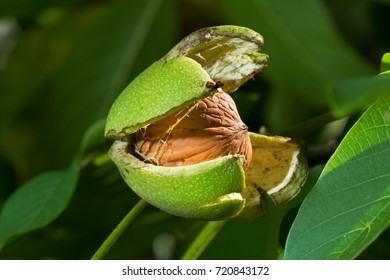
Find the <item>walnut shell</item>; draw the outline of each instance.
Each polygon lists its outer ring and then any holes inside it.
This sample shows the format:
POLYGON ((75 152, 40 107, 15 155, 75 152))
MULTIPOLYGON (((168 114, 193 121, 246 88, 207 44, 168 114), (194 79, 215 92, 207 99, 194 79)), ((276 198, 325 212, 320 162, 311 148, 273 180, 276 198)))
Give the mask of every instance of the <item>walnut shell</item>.
POLYGON ((140 130, 135 133, 135 151, 143 161, 157 165, 166 166, 179 166, 190 165, 210 160, 227 155, 244 155, 246 160, 244 164, 244 170, 248 165, 252 156, 252 149, 247 126, 242 122, 233 99, 227 93, 221 92, 217 93, 179 111, 140 130))

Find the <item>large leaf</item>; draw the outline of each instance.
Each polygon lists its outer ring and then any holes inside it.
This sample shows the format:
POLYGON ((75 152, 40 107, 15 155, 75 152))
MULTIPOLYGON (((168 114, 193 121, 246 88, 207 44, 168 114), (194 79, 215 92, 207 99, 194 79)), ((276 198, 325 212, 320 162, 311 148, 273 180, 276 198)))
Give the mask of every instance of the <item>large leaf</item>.
POLYGON ((285 259, 352 259, 356 257, 376 238, 390 225, 390 171, 389 167, 390 149, 390 96, 386 96, 375 102, 350 130, 326 166, 317 183, 303 203, 290 231, 286 246, 285 259))
POLYGON ((65 171, 48 172, 40 175, 27 183, 10 196, 4 206, 0 215, 0 249, 9 238, 40 228, 50 223, 62 213, 68 204, 73 194, 78 178, 78 162, 76 159, 69 168, 65 171))
POLYGON ((372 74, 368 66, 346 43, 339 34, 335 27, 323 1, 315 0, 298 0, 294 1, 272 0, 250 0, 246 1, 229 0, 221 2, 221 6, 227 13, 233 24, 243 25, 253 29, 264 36, 264 44, 262 51, 269 55, 269 65, 260 76, 266 76, 272 84, 272 93, 269 98, 269 103, 266 109, 268 126, 277 126, 279 130, 291 124, 307 119, 314 111, 318 115, 318 110, 326 111, 325 85, 331 81, 372 74))

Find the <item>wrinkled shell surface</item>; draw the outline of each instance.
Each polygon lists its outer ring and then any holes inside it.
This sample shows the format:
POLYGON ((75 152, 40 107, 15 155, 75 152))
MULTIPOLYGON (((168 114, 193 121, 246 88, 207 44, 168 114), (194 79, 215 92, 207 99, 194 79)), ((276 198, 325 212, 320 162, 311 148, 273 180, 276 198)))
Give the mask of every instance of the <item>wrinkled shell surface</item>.
POLYGON ((138 131, 135 135, 135 152, 146 162, 152 163, 156 165, 167 166, 179 166, 190 165, 199 163, 228 155, 244 155, 245 159, 244 170, 248 165, 252 156, 252 149, 247 127, 242 121, 237 111, 236 105, 231 97, 227 94, 223 92, 217 92, 216 94, 170 115, 167 117, 138 131))

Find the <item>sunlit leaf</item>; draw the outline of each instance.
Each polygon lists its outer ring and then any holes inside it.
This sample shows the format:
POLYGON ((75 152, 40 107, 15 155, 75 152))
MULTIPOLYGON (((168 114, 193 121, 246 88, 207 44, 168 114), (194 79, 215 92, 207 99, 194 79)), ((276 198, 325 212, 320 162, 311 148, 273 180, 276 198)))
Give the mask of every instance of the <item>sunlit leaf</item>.
POLYGON ((12 194, 6 202, 0 215, 0 249, 4 243, 12 237, 40 228, 47 225, 59 216, 64 210, 68 204, 73 194, 78 178, 78 161, 76 159, 67 171, 61 171, 49 172, 42 174, 28 182, 12 194))
POLYGON ((285 254, 285 259, 351 259, 355 258, 390 225, 390 172, 389 168, 390 148, 390 97, 383 97, 373 104, 350 130, 326 166, 318 181, 303 203, 289 234, 285 254))

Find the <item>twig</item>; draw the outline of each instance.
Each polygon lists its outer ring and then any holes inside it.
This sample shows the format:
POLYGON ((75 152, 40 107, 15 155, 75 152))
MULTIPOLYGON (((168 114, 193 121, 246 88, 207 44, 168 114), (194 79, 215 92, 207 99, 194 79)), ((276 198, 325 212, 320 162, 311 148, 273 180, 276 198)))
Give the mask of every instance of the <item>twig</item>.
POLYGON ((115 243, 117 241, 127 228, 142 211, 148 203, 142 199, 130 210, 130 211, 122 220, 111 233, 99 248, 96 252, 91 259, 92 260, 99 260, 104 258, 105 256, 110 250, 115 243))
POLYGON ((226 222, 226 220, 222 220, 224 221, 212 221, 207 223, 183 255, 181 259, 184 260, 194 260, 198 258, 203 252, 214 238, 226 222))

